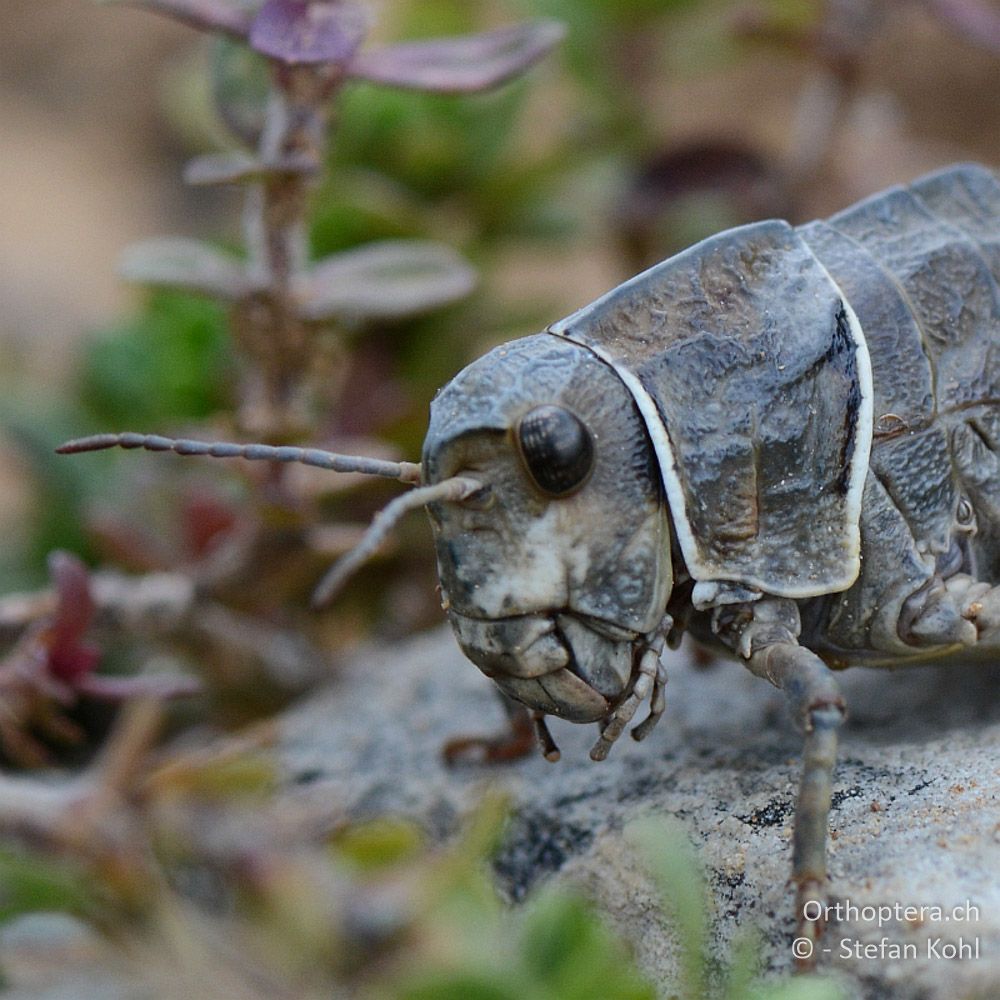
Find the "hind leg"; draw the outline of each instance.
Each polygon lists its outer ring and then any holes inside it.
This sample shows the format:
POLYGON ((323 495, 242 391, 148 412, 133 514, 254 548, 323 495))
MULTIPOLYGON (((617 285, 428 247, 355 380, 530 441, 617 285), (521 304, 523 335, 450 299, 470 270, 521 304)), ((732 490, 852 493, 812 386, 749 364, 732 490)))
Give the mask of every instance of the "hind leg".
POLYGON ((532 711, 497 689, 496 694, 500 699, 508 719, 508 729, 491 736, 471 736, 457 737, 447 741, 442 750, 442 755, 446 764, 451 765, 479 763, 501 763, 519 759, 531 754, 537 746, 547 760, 555 761, 559 760, 559 751, 546 726, 543 713, 532 711))

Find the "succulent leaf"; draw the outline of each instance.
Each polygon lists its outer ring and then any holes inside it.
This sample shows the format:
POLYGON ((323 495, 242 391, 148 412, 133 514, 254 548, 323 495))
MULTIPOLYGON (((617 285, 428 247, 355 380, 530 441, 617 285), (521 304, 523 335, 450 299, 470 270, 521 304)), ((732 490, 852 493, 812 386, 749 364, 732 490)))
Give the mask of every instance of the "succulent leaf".
POLYGON ((493 88, 524 72, 553 48, 565 35, 562 23, 552 20, 539 20, 472 35, 404 43, 362 52, 352 60, 349 71, 352 76, 395 87, 441 93, 470 93, 493 88))
POLYGON ((222 33, 241 38, 245 37, 253 20, 253 13, 246 5, 234 0, 99 0, 103 3, 125 3, 168 16, 201 30, 222 33))
POLYGON ((379 242, 329 257, 315 265, 306 275, 299 313, 306 319, 319 320, 334 318, 362 320, 389 320, 402 318, 442 306, 466 296, 475 285, 476 273, 465 260, 449 247, 429 241, 412 240, 379 242))
POLYGON ((120 271, 127 280, 154 286, 180 288, 212 295, 229 300, 239 300, 252 290, 244 269, 240 261, 210 245, 191 239, 175 237, 165 237, 142 242, 129 247, 122 256, 120 271))

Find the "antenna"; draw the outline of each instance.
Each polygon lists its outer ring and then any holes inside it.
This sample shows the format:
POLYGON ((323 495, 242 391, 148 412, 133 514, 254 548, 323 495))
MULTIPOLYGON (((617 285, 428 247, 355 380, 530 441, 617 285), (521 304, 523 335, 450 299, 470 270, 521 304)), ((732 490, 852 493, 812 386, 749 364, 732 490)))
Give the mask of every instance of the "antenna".
POLYGON ((171 452, 185 456, 203 456, 303 464, 333 471, 359 473, 384 477, 415 485, 415 489, 394 499, 376 515, 360 542, 333 565, 315 590, 312 603, 315 609, 329 602, 352 574, 374 555, 401 518, 410 511, 435 501, 460 501, 483 489, 483 484, 476 480, 464 477, 453 477, 432 485, 416 486, 421 481, 421 466, 417 463, 389 461, 360 456, 349 456, 311 448, 218 442, 206 442, 124 432, 116 434, 99 434, 66 442, 55 450, 60 454, 75 454, 112 448, 141 449, 157 452, 171 452))
POLYGON ((313 594, 312 605, 318 609, 331 600, 354 572, 375 554, 388 535, 403 516, 410 511, 435 501, 447 501, 456 502, 467 498, 483 488, 483 484, 476 480, 464 477, 453 477, 435 484, 419 487, 394 499, 375 515, 372 523, 358 544, 335 563, 323 578, 313 594))
POLYGON ((142 449, 157 452, 169 451, 186 456, 203 456, 303 464, 337 472, 373 475, 397 480, 410 484, 419 484, 421 477, 420 464, 407 462, 394 462, 362 456, 348 456, 313 448, 220 442, 205 442, 126 432, 117 434, 101 434, 69 441, 55 449, 59 454, 73 454, 119 447, 125 449, 142 449))

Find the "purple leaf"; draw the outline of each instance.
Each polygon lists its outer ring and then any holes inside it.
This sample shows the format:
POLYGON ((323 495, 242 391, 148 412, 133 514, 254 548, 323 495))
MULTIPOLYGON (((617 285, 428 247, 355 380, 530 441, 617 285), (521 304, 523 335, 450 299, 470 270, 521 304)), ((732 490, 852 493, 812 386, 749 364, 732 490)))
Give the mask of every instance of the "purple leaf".
POLYGON ((300 296, 300 315, 307 319, 318 320, 333 318, 369 320, 394 320, 430 310, 462 298, 472 290, 476 281, 475 272, 465 260, 449 247, 428 241, 382 241, 330 257, 316 264, 307 274, 300 296))
POLYGON ((980 0, 925 0, 930 11, 968 41, 994 52, 1000 52, 1000 12, 980 0))
POLYGON ((289 65, 327 63, 337 64, 346 63, 356 52, 368 30, 368 18, 365 11, 348 0, 266 0, 252 24, 249 35, 251 47, 265 56, 289 65))
POLYGON ((520 74, 548 53, 564 36, 565 28, 559 21, 543 20, 503 28, 481 34, 413 42, 362 52, 353 59, 349 67, 350 76, 392 86, 442 93, 468 93, 492 88, 520 74))
POLYGON ((253 13, 246 5, 235 0, 101 0, 104 2, 125 3, 163 14, 202 30, 225 33, 241 39, 246 37, 253 19, 253 13))
POLYGON ((129 247, 121 258, 120 273, 128 280, 143 284, 172 287, 218 296, 230 300, 239 300, 254 291, 239 260, 209 245, 192 239, 167 237, 151 240, 129 247))

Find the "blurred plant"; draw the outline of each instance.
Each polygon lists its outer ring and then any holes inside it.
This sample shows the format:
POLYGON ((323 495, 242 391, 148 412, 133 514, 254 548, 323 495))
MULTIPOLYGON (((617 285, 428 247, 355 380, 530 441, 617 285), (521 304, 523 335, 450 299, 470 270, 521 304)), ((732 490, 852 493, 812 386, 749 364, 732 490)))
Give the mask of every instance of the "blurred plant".
POLYGON ((759 979, 760 940, 747 935, 732 947, 729 963, 710 959, 706 887, 698 858, 682 830, 657 818, 626 830, 658 886, 667 929, 678 946, 677 978, 660 994, 594 904, 571 887, 547 885, 513 910, 499 901, 488 864, 503 842, 507 807, 500 798, 487 797, 448 846, 430 846, 419 827, 394 818, 348 823, 338 820, 336 804, 259 809, 261 801, 273 802, 276 777, 266 751, 267 728, 220 747, 157 758, 149 753, 158 718, 149 703, 126 714, 96 765, 80 779, 63 786, 0 778, 0 830, 20 841, 0 854, 1 921, 29 912, 59 910, 73 914, 99 931, 113 948, 133 988, 158 1000, 192 995, 242 1000, 267 996, 352 996, 398 1000, 652 1000, 661 994, 684 1000, 840 1000, 842 994, 830 982, 811 975, 784 982, 759 979))
POLYGON ((650 144, 659 141, 661 123, 656 119, 657 97, 663 84, 670 25, 673 18, 696 6, 696 0, 625 0, 612 4, 596 0, 523 0, 533 10, 565 21, 570 27, 567 48, 568 65, 589 97, 585 111, 586 141, 598 141, 628 155, 650 152, 650 144))
MULTIPOLYGON (((736 3, 721 23, 722 34, 714 40, 714 57, 760 48, 806 60, 809 67, 790 126, 784 154, 776 157, 755 148, 751 137, 704 135, 681 145, 663 144, 656 123, 637 129, 631 146, 637 155, 625 166, 627 181, 620 199, 615 224, 623 254, 629 260, 631 274, 715 232, 765 217, 802 219, 818 193, 842 181, 846 125, 865 91, 865 62, 884 27, 906 6, 923 8, 945 29, 973 45, 1000 55, 1000 14, 984 0, 816 0, 759 0, 755 3, 736 3)), ((685 4, 652 0, 642 6, 646 33, 639 48, 620 41, 618 51, 628 52, 627 73, 636 76, 647 97, 644 105, 656 107, 652 97, 663 84, 664 32, 651 29, 665 12, 683 8, 685 4)), ((854 189, 849 186, 834 200, 847 203, 869 192, 870 188, 854 189)), ((559 0, 535 0, 546 9, 558 9, 559 0)), ((617 30, 605 22, 603 30, 617 30)))
MULTIPOLYGON (((184 172, 192 185, 236 184, 244 186, 243 256, 201 241, 176 237, 151 240, 128 249, 122 262, 125 276, 157 290, 139 321, 105 335, 89 349, 81 381, 81 399, 92 421, 146 425, 213 420, 212 437, 219 426, 272 443, 322 437, 351 424, 343 409, 363 410, 378 382, 365 376, 365 345, 355 331, 384 329, 467 296, 476 281, 472 267, 447 245, 428 239, 394 237, 341 247, 312 260, 308 218, 335 127, 331 109, 348 84, 451 95, 487 92, 521 74, 554 46, 563 33, 556 22, 538 21, 477 33, 376 47, 363 46, 371 24, 366 5, 347 0, 133 0, 135 4, 221 37, 212 71, 218 111, 243 149, 196 157, 184 172)), ((171 587, 171 627, 138 622, 139 630, 189 657, 202 675, 233 693, 257 690, 250 702, 276 704, 323 675, 315 628, 304 624, 304 598, 321 566, 356 542, 357 532, 349 523, 326 528, 319 521, 359 477, 312 479, 274 463, 245 474, 241 496, 163 473, 143 481, 141 469, 96 495, 85 515, 89 554, 137 573, 166 575, 171 587), (189 577, 192 587, 177 586, 178 575, 189 577)), ((26 731, 44 693, 65 705, 69 696, 49 682, 51 667, 36 675, 31 697, 7 702, 8 734, 26 731)), ((25 637, 11 652, 8 673, 21 675, 39 647, 42 624, 25 620, 25 637)), ((48 433, 15 419, 35 452, 46 452, 48 433)), ((66 480, 60 519, 81 503, 79 484, 66 480)), ((367 438, 357 448, 378 456, 390 449, 367 438)), ((77 688, 95 683, 89 669, 72 676, 77 688)), ((324 223, 328 241, 337 242, 330 218, 324 223)), ((371 423, 361 420, 356 432, 368 435, 371 423)))
POLYGON ((366 8, 349 0, 267 0, 255 9, 231 0, 130 0, 136 4, 239 41, 267 60, 268 86, 258 105, 247 99, 246 87, 236 93, 235 108, 220 87, 223 116, 233 131, 254 150, 199 157, 189 164, 184 176, 192 184, 247 184, 244 218, 245 262, 198 241, 171 238, 138 245, 125 254, 124 273, 135 281, 205 293, 230 304, 233 339, 246 361, 238 415, 239 428, 273 442, 299 436, 317 425, 316 399, 323 397, 321 372, 331 349, 320 334, 331 324, 396 319, 432 309, 468 294, 474 281, 471 269, 448 247, 424 241, 388 241, 334 254, 312 264, 308 258, 306 218, 308 187, 321 168, 330 135, 329 109, 340 88, 354 80, 433 93, 472 93, 491 89, 524 71, 559 40, 563 29, 553 22, 537 22, 464 37, 403 43, 382 48, 361 48, 370 24, 366 8))
POLYGON ((707 904, 708 890, 702 863, 684 828, 678 821, 662 817, 651 817, 634 822, 626 831, 626 836, 637 849, 659 888, 668 931, 674 939, 678 952, 677 1000, 844 1000, 844 992, 832 981, 814 974, 802 975, 790 980, 760 980, 762 941, 755 930, 740 930, 730 945, 728 962, 711 953, 710 914, 707 904))
MULTIPOLYGON (((765 0, 738 12, 733 22, 736 33, 746 40, 806 56, 814 67, 803 89, 791 133, 785 169, 790 201, 793 205, 803 194, 829 176, 838 157, 842 157, 841 132, 849 113, 862 88, 862 62, 882 28, 905 6, 896 0, 827 0, 806 4, 789 4, 784 0, 765 0)), ((1000 55, 1000 13, 984 0, 905 0, 911 7, 923 7, 945 28, 967 42, 1000 55)))
POLYGON ((55 551, 48 560, 53 586, 52 600, 41 600, 42 607, 25 609, 32 623, 0 661, 0 751, 22 765, 37 766, 50 760, 42 744, 31 735, 31 729, 64 743, 80 742, 83 732, 64 715, 82 696, 115 702, 138 696, 169 698, 193 694, 200 688, 193 678, 161 676, 117 677, 95 673, 102 651, 84 641, 94 619, 96 607, 91 590, 91 578, 86 566, 71 554, 55 551))

